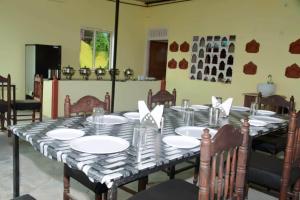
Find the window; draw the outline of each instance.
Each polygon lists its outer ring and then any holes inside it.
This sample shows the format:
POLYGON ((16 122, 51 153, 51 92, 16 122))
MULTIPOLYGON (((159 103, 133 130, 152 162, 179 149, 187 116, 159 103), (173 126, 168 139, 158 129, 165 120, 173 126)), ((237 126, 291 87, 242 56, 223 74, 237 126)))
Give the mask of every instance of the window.
POLYGON ((81 29, 80 38, 81 38, 80 43, 80 67, 96 68, 100 67, 108 69, 110 68, 111 54, 111 46, 112 36, 111 32, 106 31, 102 31, 90 29, 81 29))

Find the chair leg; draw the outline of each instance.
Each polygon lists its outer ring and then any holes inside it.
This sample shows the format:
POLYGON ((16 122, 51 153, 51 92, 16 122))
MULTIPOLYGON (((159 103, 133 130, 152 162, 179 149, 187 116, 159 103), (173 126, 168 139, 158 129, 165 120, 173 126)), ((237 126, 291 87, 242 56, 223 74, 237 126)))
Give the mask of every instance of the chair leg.
POLYGON ((35 122, 35 110, 33 110, 32 115, 32 122, 35 122))
POLYGON ((296 200, 299 200, 300 194, 300 179, 298 179, 294 187, 294 193, 293 191, 294 195, 294 199, 296 200))
POLYGON ((66 164, 64 164, 64 172, 63 185, 64 189, 63 196, 63 200, 70 200, 69 196, 70 190, 70 177, 67 173, 66 167, 67 168, 66 164))
POLYGON ((1 112, 0 114, 1 126, 1 130, 4 130, 4 120, 5 116, 4 118, 4 113, 1 112))
POLYGON ((42 117, 43 113, 42 112, 42 107, 39 112, 39 121, 41 122, 42 121, 42 117))
POLYGON ((193 183, 195 186, 198 182, 199 172, 200 158, 198 157, 196 157, 194 171, 193 183))
POLYGON ((175 170, 176 170, 175 166, 170 166, 172 167, 168 167, 167 170, 167 175, 168 175, 170 180, 175 178, 175 170))
POLYGON ((102 194, 95 194, 95 200, 102 200, 102 194))
POLYGON ((104 196, 104 200, 105 200, 109 199, 107 197, 107 192, 106 192, 102 195, 104 196))
POLYGON ((147 176, 145 177, 144 177, 138 180, 138 192, 142 191, 146 189, 146 185, 148 184, 148 176, 147 176))

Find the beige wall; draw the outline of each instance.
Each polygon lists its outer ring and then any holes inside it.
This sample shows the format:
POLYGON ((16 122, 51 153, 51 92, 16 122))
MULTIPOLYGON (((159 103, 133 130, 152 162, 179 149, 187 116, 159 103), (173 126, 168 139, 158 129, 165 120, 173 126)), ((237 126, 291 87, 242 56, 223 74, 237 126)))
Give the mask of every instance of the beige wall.
MULTIPOLYGON (((300 97, 299 79, 287 79, 284 75, 285 67, 294 63, 300 64, 300 56, 288 53, 289 43, 299 38, 300 4, 299 0, 249 0, 245 1, 235 0, 193 0, 193 1, 149 8, 136 7, 122 4, 120 8, 120 18, 118 56, 118 62, 117 66, 132 67, 138 75, 144 72, 145 48, 147 31, 152 28, 168 28, 169 41, 176 41, 180 43, 184 41, 191 43, 192 35, 226 35, 233 34, 237 35, 234 59, 233 83, 229 85, 199 81, 192 81, 188 79, 188 70, 167 70, 167 88, 171 89, 175 87, 178 92, 178 103, 184 98, 189 98, 195 103, 206 103, 210 101, 210 95, 217 95, 225 97, 233 96, 235 105, 242 104, 243 100, 242 92, 255 92, 257 83, 265 82, 268 74, 272 74, 277 87, 277 93, 288 96, 293 94, 297 101, 300 97), (245 44, 255 38, 261 45, 259 54, 249 54, 245 52, 245 44), (258 65, 258 72, 255 76, 244 75, 242 71, 243 65, 251 61, 258 65)), ((64 0, 60 1, 42 0, 0 0, 0 23, 1 27, 0 48, 0 74, 12 73, 13 82, 17 84, 17 94, 19 98, 24 96, 24 47, 26 43, 57 44, 62 46, 62 65, 79 66, 79 31, 81 27, 89 27, 102 28, 106 30, 114 30, 114 3, 104 0, 64 0)), ((168 52, 168 60, 174 58, 178 61, 185 57, 190 62, 190 53, 172 53, 168 52)), ((300 108, 299 102, 296 107, 300 108)))
MULTIPOLYGON (((159 27, 166 27, 168 30, 169 42, 176 41, 180 44, 184 41, 191 43, 192 36, 199 35, 236 35, 236 46, 234 57, 233 82, 229 85, 200 81, 193 81, 188 79, 189 70, 171 69, 167 69, 167 88, 171 89, 175 87, 178 93, 178 105, 182 98, 190 98, 193 103, 205 103, 210 102, 211 95, 216 95, 225 97, 234 96, 234 104, 239 105, 243 104, 243 97, 242 93, 249 92, 255 92, 257 83, 266 82, 267 74, 272 74, 273 80, 276 84, 277 88, 277 93, 288 96, 294 95, 297 103, 297 107, 300 108, 300 87, 295 85, 300 85, 300 79, 289 79, 284 76, 286 66, 296 63, 300 66, 300 55, 290 54, 288 50, 290 43, 300 38, 300 30, 299 26, 300 18, 300 0, 249 0, 245 1, 237 0, 193 0, 193 1, 165 6, 154 7, 147 10, 146 25, 148 28, 159 27), (260 44, 260 51, 256 54, 245 53, 245 44, 252 39, 256 39, 260 44), (257 75, 247 75, 243 74, 243 65, 249 62, 252 61, 258 66, 257 75)), ((168 60, 173 58, 178 61, 185 57, 190 62, 190 54, 178 52, 174 53, 168 52, 168 60)))
MULTIPOLYGON (((22 99, 24 95, 25 75, 25 44, 47 44, 62 45, 62 66, 70 65, 79 69, 80 27, 87 27, 98 28, 110 31, 114 31, 115 3, 104 0, 65 0, 59 1, 53 0, 0 0, 0 25, 1 29, 0 38, 0 74, 5 74, 10 73, 12 76, 12 80, 17 86, 17 97, 22 99)), ((129 67, 133 69, 138 74, 143 74, 144 54, 145 43, 144 16, 144 8, 125 5, 120 5, 120 15, 119 40, 117 67, 121 69, 129 67)))

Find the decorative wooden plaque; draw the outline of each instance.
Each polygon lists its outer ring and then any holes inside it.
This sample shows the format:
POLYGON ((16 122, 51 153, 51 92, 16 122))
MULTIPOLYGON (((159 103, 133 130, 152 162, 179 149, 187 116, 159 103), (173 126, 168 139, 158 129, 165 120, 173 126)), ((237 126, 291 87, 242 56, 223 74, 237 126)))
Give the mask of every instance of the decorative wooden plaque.
POLYGON ((300 39, 298 39, 298 40, 291 43, 289 48, 289 52, 293 54, 300 54, 300 39))
POLYGON ((175 41, 171 43, 169 48, 171 52, 177 52, 179 47, 178 43, 176 43, 175 41))
POLYGON ((180 46, 180 51, 183 52, 188 52, 189 50, 189 45, 185 40, 180 46))
POLYGON ((300 78, 300 68, 296 63, 286 68, 285 72, 285 76, 289 78, 300 78))
POLYGON ((229 36, 195 36, 193 37, 191 58, 190 79, 194 79, 215 82, 231 83, 233 70, 235 45, 236 36, 231 35, 229 36))
POLYGON ((251 53, 255 53, 259 52, 259 50, 260 44, 253 39, 253 40, 247 43, 246 46, 246 52, 251 53))
POLYGON ((182 69, 187 69, 188 67, 188 61, 187 60, 183 58, 179 63, 179 68, 182 69))
POLYGON ((246 74, 252 75, 256 74, 257 70, 257 67, 252 61, 250 62, 249 63, 244 65, 243 72, 246 74))
POLYGON ((175 69, 177 66, 177 61, 173 59, 171 59, 168 63, 168 67, 171 69, 175 69))

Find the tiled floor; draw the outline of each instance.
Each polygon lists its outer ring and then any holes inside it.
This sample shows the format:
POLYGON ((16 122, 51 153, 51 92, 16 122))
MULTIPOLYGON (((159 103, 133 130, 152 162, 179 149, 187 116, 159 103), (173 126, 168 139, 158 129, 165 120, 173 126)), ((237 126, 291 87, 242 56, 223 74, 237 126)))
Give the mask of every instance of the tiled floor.
MULTIPOLYGON (((63 188, 62 181, 62 173, 63 171, 62 164, 44 157, 33 149, 28 143, 21 141, 20 144, 20 160, 21 194, 29 193, 39 200, 57 200, 62 199, 63 188)), ((0 185, 0 200, 12 199, 12 142, 11 138, 8 138, 6 133, 0 132, 0 174, 1 178, 0 185)), ((83 200, 93 199, 93 193, 76 182, 71 182, 71 190, 76 199, 83 200)), ((249 200, 274 200, 275 198, 256 191, 251 189, 249 191, 249 200)), ((163 172, 159 172, 150 176, 150 186, 167 179, 167 177, 163 172)), ((125 200, 131 195, 121 190, 118 193, 118 199, 125 200)), ((192 176, 192 171, 180 174, 180 178, 187 179, 192 176)), ((136 188, 136 183, 134 183, 129 186, 136 188)))

